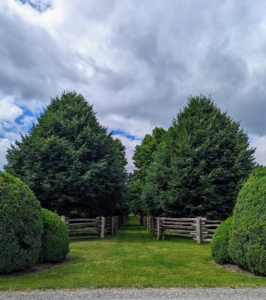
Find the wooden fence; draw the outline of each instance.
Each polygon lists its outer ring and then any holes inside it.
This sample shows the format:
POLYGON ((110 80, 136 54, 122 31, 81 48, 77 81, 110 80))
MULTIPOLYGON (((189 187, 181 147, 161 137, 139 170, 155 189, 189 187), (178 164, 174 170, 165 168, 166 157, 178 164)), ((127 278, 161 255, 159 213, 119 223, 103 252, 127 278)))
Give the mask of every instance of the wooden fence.
POLYGON ((107 234, 112 234, 124 223, 128 216, 124 215, 122 216, 102 217, 98 217, 94 219, 86 218, 70 218, 63 216, 60 217, 65 223, 67 228, 70 239, 83 239, 100 237, 103 238, 107 234))
POLYGON ((193 238, 199 244, 206 241, 211 241, 213 234, 218 226, 220 225, 221 221, 217 220, 209 220, 205 218, 201 217, 191 218, 177 218, 151 217, 145 216, 135 215, 139 222, 148 229, 156 236, 157 236, 157 240, 164 240, 166 236, 171 236, 186 237, 193 238))

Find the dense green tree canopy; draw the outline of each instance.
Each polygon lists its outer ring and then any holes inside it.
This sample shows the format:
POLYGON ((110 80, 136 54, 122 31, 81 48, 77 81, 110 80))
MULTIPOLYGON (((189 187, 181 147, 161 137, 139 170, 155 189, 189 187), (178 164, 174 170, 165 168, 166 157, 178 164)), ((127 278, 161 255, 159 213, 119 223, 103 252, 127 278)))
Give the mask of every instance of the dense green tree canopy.
POLYGON ((154 162, 147 168, 145 182, 141 196, 148 212, 153 215, 157 215, 177 217, 187 217, 204 216, 215 219, 224 219, 232 213, 238 191, 254 166, 254 149, 249 149, 248 135, 239 128, 239 123, 234 122, 227 114, 220 111, 211 99, 201 95, 196 97, 190 97, 187 106, 177 115, 154 156, 154 162))
POLYGON ((146 134, 140 145, 137 145, 133 156, 134 165, 135 165, 137 169, 144 173, 149 165, 154 161, 153 156, 154 152, 157 150, 158 146, 161 142, 166 132, 163 128, 157 127, 156 126, 153 130, 151 136, 150 134, 146 134))
POLYGON ((148 168, 150 164, 154 162, 154 158, 153 157, 160 143, 161 143, 166 132, 163 128, 155 127, 152 132, 152 134, 146 134, 140 145, 136 146, 133 157, 134 164, 136 168, 129 176, 129 200, 131 208, 134 212, 139 213, 145 213, 144 206, 141 200, 141 194, 142 188, 145 182, 147 168, 148 168))
POLYGON ((22 179, 33 191, 44 207, 61 214, 84 214, 90 216, 115 214, 120 212, 124 204, 126 194, 125 149, 119 140, 114 140, 107 130, 99 124, 92 107, 85 101, 84 97, 73 92, 64 92, 60 98, 51 99, 51 103, 47 107, 30 130, 28 135, 22 136, 21 142, 17 141, 8 149, 6 171, 22 179))

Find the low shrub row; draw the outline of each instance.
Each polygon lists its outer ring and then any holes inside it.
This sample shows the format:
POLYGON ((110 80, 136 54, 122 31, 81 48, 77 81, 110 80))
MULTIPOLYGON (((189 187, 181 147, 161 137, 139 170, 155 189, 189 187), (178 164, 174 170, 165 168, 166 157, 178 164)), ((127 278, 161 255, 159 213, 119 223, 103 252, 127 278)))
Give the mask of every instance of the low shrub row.
POLYGON ((215 261, 220 264, 231 263, 232 263, 232 260, 228 252, 229 241, 229 237, 230 229, 232 221, 232 217, 229 217, 229 218, 222 222, 216 230, 213 236, 212 241, 211 247, 212 249, 212 255, 215 261))
POLYGON ((221 264, 232 262, 256 274, 265 275, 266 273, 266 210, 266 167, 258 166, 252 172, 249 178, 240 191, 237 198, 236 204, 233 211, 233 216, 221 223, 214 234, 211 247, 212 249, 212 255, 215 261, 221 264))
POLYGON ((60 218, 58 215, 46 209, 43 208, 41 209, 44 227, 44 231, 41 238, 42 244, 41 250, 39 256, 38 261, 43 263, 48 262, 60 262, 65 258, 69 251, 69 238, 68 234, 67 229, 64 222, 60 218))
POLYGON ((15 271, 28 269, 38 262, 58 262, 63 260, 69 251, 69 245, 68 234, 65 225, 61 220, 59 216, 50 211, 41 208, 40 203, 26 184, 19 179, 6 173, 0 172, 0 273, 9 273, 15 271))

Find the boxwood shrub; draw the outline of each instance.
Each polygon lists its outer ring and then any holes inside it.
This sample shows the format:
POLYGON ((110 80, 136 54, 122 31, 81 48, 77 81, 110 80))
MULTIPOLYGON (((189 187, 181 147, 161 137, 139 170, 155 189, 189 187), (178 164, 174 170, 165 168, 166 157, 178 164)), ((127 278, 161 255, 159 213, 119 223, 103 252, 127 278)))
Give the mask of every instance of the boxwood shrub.
POLYGON ((232 260, 228 253, 229 239, 229 235, 231 227, 232 219, 232 217, 229 217, 229 218, 222 222, 216 230, 213 236, 211 245, 212 255, 213 259, 219 264, 232 263, 232 260))
POLYGON ((249 178, 240 191, 238 195, 236 204, 233 213, 233 217, 232 226, 230 234, 229 247, 229 255, 236 264, 256 274, 266 274, 266 167, 259 166, 253 170, 249 178))
POLYGON ((42 236, 42 245, 40 255, 38 261, 41 262, 60 262, 65 258, 69 251, 69 239, 67 230, 65 224, 58 215, 46 209, 43 208, 41 209, 44 226, 44 232, 42 236))
POLYGON ((0 173, 0 273, 9 273, 13 271, 23 270, 32 267, 38 259, 41 247, 41 236, 43 231, 43 227, 40 203, 26 184, 25 184, 19 179, 11 175, 1 172, 0 173))

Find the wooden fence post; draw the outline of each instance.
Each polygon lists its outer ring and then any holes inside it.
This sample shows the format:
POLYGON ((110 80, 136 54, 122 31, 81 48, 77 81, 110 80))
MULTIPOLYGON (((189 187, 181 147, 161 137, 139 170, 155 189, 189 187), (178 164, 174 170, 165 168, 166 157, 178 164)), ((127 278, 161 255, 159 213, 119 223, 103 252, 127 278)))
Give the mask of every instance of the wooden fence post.
POLYGON ((196 220, 196 232, 197 244, 201 244, 201 217, 197 217, 196 220))
POLYGON ((119 217, 115 216, 115 230, 119 229, 118 228, 118 218, 119 217))
POLYGON ((100 237, 103 238, 104 238, 105 224, 105 219, 103 216, 101 219, 101 230, 100 237))
POLYGON ((100 229, 101 221, 99 216, 97 217, 96 218, 96 226, 97 236, 100 237, 100 229))
POLYGON ((114 217, 112 217, 111 220, 111 233, 113 236, 114 232, 114 217))
POLYGON ((156 233, 156 218, 155 217, 151 218, 153 219, 153 234, 155 237, 156 233))
POLYGON ((161 229, 160 231, 161 228, 160 219, 158 216, 157 221, 157 240, 160 240, 161 236, 161 229))
POLYGON ((164 224, 164 220, 162 218, 161 221, 161 234, 162 240, 165 240, 164 224))

